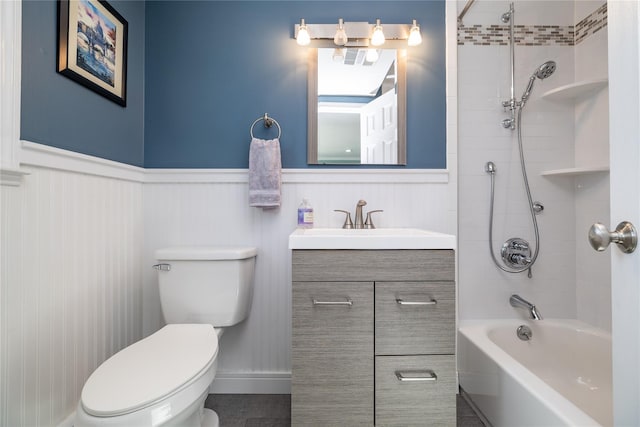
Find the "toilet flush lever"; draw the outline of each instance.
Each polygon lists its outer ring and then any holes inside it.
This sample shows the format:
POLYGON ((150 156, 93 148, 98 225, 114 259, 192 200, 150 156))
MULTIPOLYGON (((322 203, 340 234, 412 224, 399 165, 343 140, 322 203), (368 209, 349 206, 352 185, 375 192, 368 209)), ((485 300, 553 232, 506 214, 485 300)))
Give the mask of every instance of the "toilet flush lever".
POLYGON ((151 266, 155 269, 161 271, 170 271, 171 269, 171 264, 161 263, 151 266))

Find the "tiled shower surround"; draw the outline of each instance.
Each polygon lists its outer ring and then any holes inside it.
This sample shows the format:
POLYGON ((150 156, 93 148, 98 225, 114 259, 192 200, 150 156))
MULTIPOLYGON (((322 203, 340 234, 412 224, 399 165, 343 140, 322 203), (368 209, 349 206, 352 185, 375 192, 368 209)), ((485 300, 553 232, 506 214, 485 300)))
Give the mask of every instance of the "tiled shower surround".
MULTIPOLYGON (((509 1, 475 1, 458 28, 458 91, 459 249, 459 319, 511 318, 523 315, 509 305, 509 295, 516 293, 533 302, 546 318, 576 318, 604 329, 610 329, 611 321, 609 262, 607 257, 599 257, 588 245, 586 233, 590 224, 597 221, 608 223, 608 177, 606 173, 574 177, 540 175, 545 171, 575 167, 597 158, 608 165, 608 88, 578 100, 559 102, 540 97, 547 91, 582 80, 605 79, 607 58, 606 4, 601 1, 522 1, 514 1, 516 30, 515 63, 515 97, 519 99, 532 73, 544 62, 554 60, 558 64, 555 73, 543 81, 536 79, 531 97, 522 115, 523 144, 529 182, 534 201, 540 201, 546 208, 537 218, 540 231, 540 253, 531 279, 524 274, 503 273, 494 265, 489 250, 488 232, 490 200, 490 177, 484 170, 486 162, 491 161, 497 166, 494 214, 493 251, 499 259, 502 242, 512 237, 521 237, 536 245, 521 173, 516 132, 502 128, 501 121, 509 116, 501 104, 510 98, 508 26, 500 21, 501 15, 509 10, 509 1)), ((459 0, 458 13, 465 6, 467 0, 459 0)))
MULTIPOLYGON (((514 25, 514 33, 516 45, 535 46, 544 46, 548 45, 571 46, 578 44, 587 37, 606 27, 607 21, 607 5, 606 3, 575 25, 514 25)), ((477 24, 467 25, 461 23, 458 27, 458 45, 509 45, 509 25, 502 25, 498 24, 486 25, 477 24)))

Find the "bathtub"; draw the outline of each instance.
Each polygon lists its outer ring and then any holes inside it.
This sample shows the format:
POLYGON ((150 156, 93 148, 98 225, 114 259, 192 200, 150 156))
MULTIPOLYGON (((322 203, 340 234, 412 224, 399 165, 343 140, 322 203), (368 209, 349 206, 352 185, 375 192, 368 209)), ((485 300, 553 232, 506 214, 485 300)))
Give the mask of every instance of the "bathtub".
POLYGON ((555 320, 527 321, 515 319, 461 321, 458 336, 458 365, 460 386, 475 406, 494 427, 539 426, 613 426, 611 364, 611 334, 574 320, 555 320), (522 341, 516 336, 516 328, 524 323, 534 332, 530 341, 522 341))

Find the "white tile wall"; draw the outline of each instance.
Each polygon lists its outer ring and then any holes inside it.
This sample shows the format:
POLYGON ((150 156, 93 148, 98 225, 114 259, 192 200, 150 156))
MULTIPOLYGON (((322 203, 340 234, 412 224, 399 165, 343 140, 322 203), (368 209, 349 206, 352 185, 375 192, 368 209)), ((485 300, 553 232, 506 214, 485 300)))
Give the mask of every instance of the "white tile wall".
MULTIPOLYGON (((490 178, 484 171, 484 164, 490 160, 497 164, 494 242, 495 253, 505 239, 516 235, 534 241, 523 187, 515 135, 498 125, 506 115, 499 103, 509 98, 509 46, 458 46, 459 110, 459 318, 464 319, 521 316, 507 304, 509 294, 517 292, 536 303, 546 317, 575 317, 605 329, 610 328, 610 291, 608 257, 600 257, 586 244, 586 229, 599 218, 608 225, 608 179, 606 174, 576 178, 539 176, 541 171, 595 163, 608 165, 608 93, 605 89, 595 96, 569 104, 555 103, 539 98, 544 91, 582 79, 606 77, 606 30, 597 33, 575 47, 516 46, 516 97, 520 97, 533 70, 546 60, 556 60, 558 67, 554 75, 543 81, 536 81, 533 95, 523 113, 523 131, 526 162, 533 198, 545 204, 544 214, 538 216, 541 238, 541 248, 533 279, 501 272, 493 265, 488 250, 488 221, 490 178)), ((515 1, 516 24, 543 25, 571 25, 598 8, 603 2, 569 2, 515 1)), ((465 24, 499 24, 500 14, 509 9, 507 1, 475 2, 465 20, 465 24)), ((459 1, 458 10, 467 2, 459 1)))
MULTIPOLYGON (((575 222, 576 236, 576 283, 578 318, 586 322, 611 331, 611 263, 609 252, 597 253, 589 245, 586 237, 589 227, 596 222, 601 222, 612 228, 617 224, 610 224, 610 196, 609 177, 607 173, 590 176, 582 176, 574 178, 576 189, 576 218, 575 222)), ((579 98, 575 105, 575 136, 576 140, 575 165, 609 165, 609 91, 606 87, 597 93, 579 98)), ((607 63, 608 39, 606 27, 575 45, 576 81, 607 78, 607 63)), ((584 5, 576 6, 576 16, 582 15, 581 20, 604 2, 595 5, 590 2, 594 9, 589 13, 583 12, 584 5)))
MULTIPOLYGON (((573 107, 551 104, 539 98, 545 91, 573 80, 573 53, 570 47, 544 46, 515 46, 515 95, 520 97, 532 73, 541 63, 553 59, 559 64, 556 73, 546 81, 536 81, 534 91, 522 116, 523 142, 529 180, 533 197, 545 205, 544 213, 538 216, 541 239, 541 251, 530 280, 523 274, 510 274, 502 272, 495 267, 490 257, 488 235, 490 188, 490 176, 484 172, 485 162, 492 161, 497 165, 494 223, 494 252, 498 254, 504 240, 516 236, 525 238, 534 244, 534 236, 523 187, 517 143, 515 132, 503 129, 499 122, 508 116, 500 105, 510 96, 509 46, 458 46, 459 106, 459 319, 523 316, 508 305, 509 294, 518 293, 537 304, 544 315, 550 317, 576 317, 575 291, 574 226, 573 183, 565 181, 554 181, 538 176, 541 170, 573 166, 573 107)), ((573 21, 573 7, 564 2, 547 2, 539 9, 540 3, 516 2, 516 24, 545 24, 568 25, 573 21), (549 10, 557 6, 552 23, 548 20, 549 10)), ((508 2, 476 2, 473 7, 481 22, 477 22, 470 13, 464 24, 499 24, 500 15, 508 9, 508 2)))
POLYGON ((83 384, 93 370, 108 357, 122 348, 140 339, 142 335, 141 249, 142 245, 142 184, 44 168, 24 167, 31 174, 23 178, 21 187, 1 187, 0 332, 0 426, 57 425, 75 410, 83 384))
MULTIPOLYGON (((515 0, 515 5, 516 25, 573 25, 574 6, 572 1, 556 0, 515 0)), ((511 0, 486 0, 481 2, 477 1, 473 4, 463 19, 464 25, 472 25, 476 24, 489 25, 502 25, 500 18, 503 13, 508 11, 511 0)), ((468 0, 457 0, 457 4, 458 14, 462 11, 468 0)))

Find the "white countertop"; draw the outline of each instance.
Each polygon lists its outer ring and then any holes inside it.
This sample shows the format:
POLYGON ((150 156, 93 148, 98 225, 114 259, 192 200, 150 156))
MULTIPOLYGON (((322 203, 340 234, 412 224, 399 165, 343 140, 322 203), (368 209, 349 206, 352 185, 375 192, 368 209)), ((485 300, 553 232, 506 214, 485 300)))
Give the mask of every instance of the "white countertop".
POLYGON ((365 250, 388 249, 456 249, 456 237, 452 235, 414 228, 388 228, 366 229, 318 228, 311 228, 307 229, 299 228, 289 235, 289 249, 356 249, 365 250))

